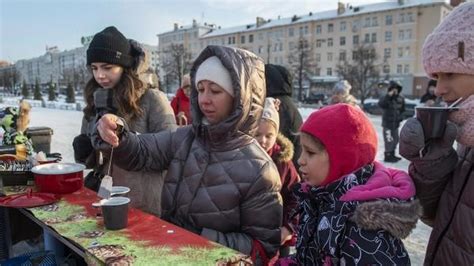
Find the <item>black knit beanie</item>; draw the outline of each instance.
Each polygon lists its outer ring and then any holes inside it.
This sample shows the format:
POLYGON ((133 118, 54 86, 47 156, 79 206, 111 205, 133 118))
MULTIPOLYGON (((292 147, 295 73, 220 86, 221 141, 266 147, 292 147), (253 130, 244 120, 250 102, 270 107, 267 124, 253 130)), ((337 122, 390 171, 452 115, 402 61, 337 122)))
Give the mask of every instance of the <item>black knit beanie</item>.
POLYGON ((389 82, 387 89, 387 91, 389 91, 395 88, 397 89, 399 93, 400 93, 402 89, 402 85, 397 81, 393 80, 389 82))
POLYGON ((123 67, 128 68, 132 66, 133 59, 130 54, 131 54, 131 47, 129 42, 122 33, 112 26, 105 28, 103 31, 96 33, 91 42, 87 51, 87 65, 96 62, 101 62, 119 65, 123 67))

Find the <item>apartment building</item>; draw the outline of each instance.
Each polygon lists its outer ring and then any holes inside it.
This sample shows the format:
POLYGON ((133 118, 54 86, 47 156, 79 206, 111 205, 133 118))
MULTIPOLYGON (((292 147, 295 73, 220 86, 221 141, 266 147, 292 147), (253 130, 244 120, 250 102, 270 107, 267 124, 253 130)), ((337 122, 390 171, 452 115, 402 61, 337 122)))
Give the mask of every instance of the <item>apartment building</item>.
POLYGON ((165 46, 171 43, 186 43, 185 47, 195 56, 206 46, 213 44, 233 46, 242 48, 252 51, 263 58, 268 63, 274 63, 288 66, 290 55, 301 36, 308 41, 316 63, 314 79, 337 80, 336 66, 341 61, 352 59, 352 50, 357 46, 363 44, 369 44, 373 46, 379 57, 377 64, 381 71, 381 76, 400 81, 404 86, 404 95, 419 96, 423 94, 427 80, 421 61, 421 51, 425 38, 441 21, 453 7, 444 1, 430 0, 397 0, 393 1, 356 6, 339 2, 334 10, 315 12, 283 18, 282 17, 267 19, 257 17, 255 23, 228 28, 208 28, 201 30, 208 33, 191 35, 165 43, 159 42, 159 50, 163 51, 165 46))
MULTIPOLYGON (((27 84, 35 84, 36 80, 43 86, 50 82, 54 84, 59 88, 65 88, 70 83, 74 84, 77 90, 81 90, 92 75, 86 66, 86 51, 93 36, 81 37, 81 46, 70 50, 59 50, 56 46, 52 47, 46 47, 45 53, 40 56, 28 59, 19 60, 13 65, 20 76, 20 81, 25 80, 27 84)), ((159 68, 159 58, 158 47, 154 45, 141 44, 148 54, 150 67, 154 69, 159 68)), ((0 65, 0 72, 2 68, 0 65)))
POLYGON ((183 51, 186 51, 188 58, 182 58, 182 69, 179 71, 183 74, 185 67, 186 61, 190 60, 196 57, 205 46, 205 42, 201 41, 201 37, 212 30, 218 30, 220 28, 213 24, 204 23, 200 24, 194 18, 191 25, 179 25, 178 23, 174 23, 174 27, 172 31, 157 34, 158 40, 158 51, 160 58, 160 64, 159 73, 165 91, 172 91, 177 89, 178 85, 176 79, 168 80, 165 69, 172 61, 174 61, 172 50, 172 45, 182 45, 183 51))

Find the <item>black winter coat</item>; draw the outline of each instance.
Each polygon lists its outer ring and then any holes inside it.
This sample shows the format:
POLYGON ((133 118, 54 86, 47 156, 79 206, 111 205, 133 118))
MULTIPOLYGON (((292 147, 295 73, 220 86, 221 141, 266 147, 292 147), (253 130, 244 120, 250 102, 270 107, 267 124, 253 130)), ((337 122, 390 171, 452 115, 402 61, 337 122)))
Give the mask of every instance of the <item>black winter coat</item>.
POLYGON ((382 120, 382 125, 384 128, 395 129, 399 127, 401 121, 404 119, 403 114, 405 111, 405 100, 403 96, 399 94, 391 96, 388 94, 379 99, 378 105, 383 109, 382 120))
POLYGON ((265 71, 267 86, 267 97, 272 97, 280 100, 281 102, 279 110, 280 122, 280 127, 279 131, 292 142, 294 149, 293 164, 297 166, 297 160, 301 152, 301 147, 296 132, 297 134, 302 123, 302 118, 292 98, 292 78, 290 73, 282 66, 270 64, 265 64, 265 71))

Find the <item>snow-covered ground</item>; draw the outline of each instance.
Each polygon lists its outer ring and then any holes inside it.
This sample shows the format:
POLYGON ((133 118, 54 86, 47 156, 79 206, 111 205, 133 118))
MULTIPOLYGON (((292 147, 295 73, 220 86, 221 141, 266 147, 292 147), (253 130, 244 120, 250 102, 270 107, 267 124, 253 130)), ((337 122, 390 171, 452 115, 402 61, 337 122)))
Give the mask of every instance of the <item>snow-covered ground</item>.
MULTIPOLYGON (((63 162, 73 162, 74 160, 72 145, 73 138, 79 134, 82 117, 82 112, 73 110, 57 109, 52 109, 35 106, 31 112, 31 119, 30 126, 46 126, 52 128, 54 132, 52 139, 51 152, 60 152, 63 157, 63 162)), ((416 228, 413 232, 404 242, 410 254, 413 265, 422 265, 423 259, 431 228, 419 222, 416 228)), ((377 157, 382 162, 383 158, 384 145, 382 137, 381 116, 368 115, 373 123, 377 131, 379 140, 379 147, 377 157)), ((400 162, 388 165, 390 166, 407 171, 409 162, 403 159, 400 162)), ((305 120, 314 109, 308 108, 299 108, 300 112, 305 120)), ((4 103, 0 105, 0 107, 9 106, 15 106, 15 100, 11 99, 4 99, 4 103)))

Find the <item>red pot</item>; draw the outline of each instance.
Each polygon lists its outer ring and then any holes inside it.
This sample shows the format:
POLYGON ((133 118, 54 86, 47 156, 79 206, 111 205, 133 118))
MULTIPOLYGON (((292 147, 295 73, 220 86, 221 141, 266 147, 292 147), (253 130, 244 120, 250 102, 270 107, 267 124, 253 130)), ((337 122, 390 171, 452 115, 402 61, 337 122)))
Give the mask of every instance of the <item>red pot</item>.
POLYGON ((73 163, 51 163, 45 164, 34 166, 31 171, 34 173, 34 177, 36 186, 39 192, 45 192, 59 194, 66 194, 74 192, 82 188, 83 184, 83 171, 86 167, 84 165, 73 163))

